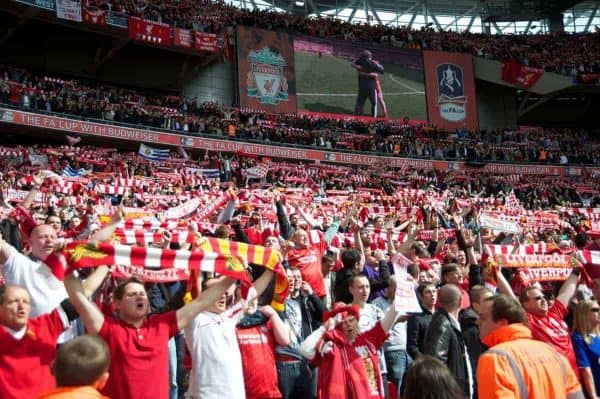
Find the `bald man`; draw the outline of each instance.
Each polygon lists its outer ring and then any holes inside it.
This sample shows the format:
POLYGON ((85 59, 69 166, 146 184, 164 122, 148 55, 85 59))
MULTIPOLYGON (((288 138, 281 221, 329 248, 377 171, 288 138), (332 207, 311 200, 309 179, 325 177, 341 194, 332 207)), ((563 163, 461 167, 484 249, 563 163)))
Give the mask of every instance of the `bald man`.
POLYGON ((67 298, 67 294, 63 284, 52 272, 50 268, 43 262, 53 252, 58 239, 55 229, 49 225, 43 224, 35 227, 30 231, 29 244, 32 254, 28 257, 19 252, 0 237, 0 272, 4 277, 7 284, 18 285, 26 288, 30 295, 31 315, 35 317, 50 312, 58 306, 63 300, 67 298))
POLYGON ((433 315, 425 336, 424 347, 424 354, 431 355, 436 357, 446 364, 467 396, 472 398, 473 388, 473 375, 464 339, 461 330, 458 318, 461 307, 461 291, 459 287, 453 284, 446 284, 440 288, 438 296, 438 301, 440 305, 440 310, 433 315))

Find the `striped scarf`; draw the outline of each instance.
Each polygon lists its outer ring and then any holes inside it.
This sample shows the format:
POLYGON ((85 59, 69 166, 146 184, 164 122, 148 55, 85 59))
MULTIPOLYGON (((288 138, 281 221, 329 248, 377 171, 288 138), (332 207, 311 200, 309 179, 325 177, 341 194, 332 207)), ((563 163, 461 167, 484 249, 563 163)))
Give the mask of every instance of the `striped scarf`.
POLYGON ((198 244, 201 249, 207 253, 215 252, 227 256, 233 256, 241 259, 248 264, 253 264, 260 265, 274 272, 276 276, 273 300, 271 306, 276 310, 281 312, 284 308, 284 302, 288 294, 288 281, 286 273, 281 262, 281 254, 277 251, 266 247, 221 239, 213 238, 205 238, 198 244))
POLYGON ((244 266, 243 260, 233 255, 213 252, 177 250, 141 247, 104 243, 95 243, 80 241, 74 241, 67 244, 61 252, 51 254, 45 261, 57 278, 62 279, 74 269, 93 267, 104 265, 119 265, 138 266, 148 269, 171 270, 174 274, 179 275, 185 279, 191 270, 217 273, 236 279, 249 282, 249 277, 244 266))

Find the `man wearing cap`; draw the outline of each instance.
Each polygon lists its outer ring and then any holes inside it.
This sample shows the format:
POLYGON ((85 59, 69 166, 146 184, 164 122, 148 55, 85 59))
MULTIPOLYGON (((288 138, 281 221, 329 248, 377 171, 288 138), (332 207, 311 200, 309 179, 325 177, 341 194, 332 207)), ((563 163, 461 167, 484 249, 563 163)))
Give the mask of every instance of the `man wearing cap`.
POLYGON ((318 382, 318 398, 326 399, 363 399, 368 398, 379 399, 384 397, 384 393, 379 369, 378 350, 384 343, 392 326, 400 315, 394 306, 390 306, 381 320, 376 323, 374 327, 362 333, 359 332, 359 325, 360 311, 358 307, 337 303, 332 311, 324 316, 325 324, 309 336, 300 346, 301 353, 314 364, 319 367, 318 382))

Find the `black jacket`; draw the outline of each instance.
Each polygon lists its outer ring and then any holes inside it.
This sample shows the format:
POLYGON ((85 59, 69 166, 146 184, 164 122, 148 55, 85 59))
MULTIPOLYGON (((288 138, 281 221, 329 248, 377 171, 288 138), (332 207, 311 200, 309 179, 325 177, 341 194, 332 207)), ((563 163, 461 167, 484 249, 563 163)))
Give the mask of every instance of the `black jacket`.
POLYGON ((352 297, 349 291, 349 282, 352 277, 355 273, 353 269, 345 267, 337 271, 335 276, 334 293, 335 301, 340 301, 346 303, 352 303, 352 297))
POLYGON ((446 364, 467 397, 470 396, 470 387, 467 366, 467 355, 465 351, 465 342, 462 333, 455 325, 450 316, 444 309, 441 309, 433 315, 426 334, 424 345, 424 354, 431 355, 439 359, 446 364))
POLYGON ((483 344, 481 342, 479 335, 479 331, 477 323, 478 317, 472 308, 462 309, 459 315, 459 320, 463 337, 468 351, 471 362, 471 366, 474 373, 476 369, 479 357, 485 349, 483 344))
POLYGON ((287 240, 294 234, 295 230, 294 226, 290 225, 289 219, 285 211, 283 204, 279 200, 275 203, 276 205, 276 213, 279 225, 280 235, 282 238, 287 240))
POLYGON ((422 313, 409 318, 407 324, 407 351, 411 358, 415 359, 424 352, 423 348, 426 332, 432 318, 432 313, 424 308, 422 313))
MULTIPOLYGON (((306 295, 301 293, 296 299, 300 304, 302 320, 302 339, 304 339, 310 335, 313 331, 319 328, 322 324, 323 315, 327 310, 327 309, 319 297, 314 294, 306 295)), ((285 319, 285 315, 283 315, 282 319, 285 319)), ((287 300, 295 300, 291 298, 287 300)))

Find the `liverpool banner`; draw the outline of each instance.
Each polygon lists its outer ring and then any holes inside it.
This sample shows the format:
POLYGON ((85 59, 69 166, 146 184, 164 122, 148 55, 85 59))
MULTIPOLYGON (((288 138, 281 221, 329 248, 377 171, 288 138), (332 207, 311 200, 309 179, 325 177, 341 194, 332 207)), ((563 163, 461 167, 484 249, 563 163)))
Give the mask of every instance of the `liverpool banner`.
POLYGON ((219 51, 217 44, 217 36, 216 34, 200 32, 195 32, 194 40, 196 49, 215 53, 219 51))
POLYGON ((171 33, 169 25, 152 21, 145 20, 137 17, 131 17, 130 15, 128 24, 129 30, 129 38, 136 40, 145 42, 156 45, 169 46, 170 44, 170 37, 171 33))
POLYGON ((175 27, 173 29, 173 44, 176 46, 190 48, 192 45, 192 31, 175 27))
POLYGON ((262 30, 238 25, 237 30, 238 39, 237 44, 238 78, 240 105, 254 109, 259 109, 273 113, 289 113, 296 112, 296 84, 294 54, 292 38, 287 32, 278 32, 262 30))

